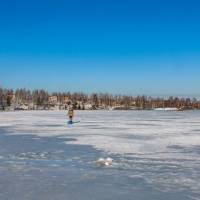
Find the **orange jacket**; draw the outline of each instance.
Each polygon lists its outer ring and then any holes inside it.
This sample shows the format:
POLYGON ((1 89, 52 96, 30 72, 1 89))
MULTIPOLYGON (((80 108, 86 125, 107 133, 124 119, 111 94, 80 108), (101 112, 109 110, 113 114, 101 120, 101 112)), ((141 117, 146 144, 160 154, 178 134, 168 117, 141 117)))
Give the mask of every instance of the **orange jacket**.
POLYGON ((73 110, 69 110, 68 112, 68 116, 71 117, 73 117, 74 113, 74 111, 73 110))

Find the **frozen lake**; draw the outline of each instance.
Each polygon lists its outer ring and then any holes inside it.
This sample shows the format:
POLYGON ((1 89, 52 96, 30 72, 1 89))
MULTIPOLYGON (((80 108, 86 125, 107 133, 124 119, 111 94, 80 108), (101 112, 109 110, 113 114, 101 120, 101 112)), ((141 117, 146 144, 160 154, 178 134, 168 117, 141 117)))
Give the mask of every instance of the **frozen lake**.
POLYGON ((171 111, 167 112, 159 111, 75 111, 75 121, 80 122, 72 125, 67 125, 66 113, 63 111, 28 111, 26 112, 0 112, 0 199, 5 200, 64 200, 68 199, 77 200, 81 199, 86 200, 90 199, 99 200, 110 199, 165 200, 186 199, 200 200, 200 111, 177 112, 171 111), (93 163, 101 157, 105 158, 109 157, 113 158, 113 164, 110 166, 97 166, 93 163))

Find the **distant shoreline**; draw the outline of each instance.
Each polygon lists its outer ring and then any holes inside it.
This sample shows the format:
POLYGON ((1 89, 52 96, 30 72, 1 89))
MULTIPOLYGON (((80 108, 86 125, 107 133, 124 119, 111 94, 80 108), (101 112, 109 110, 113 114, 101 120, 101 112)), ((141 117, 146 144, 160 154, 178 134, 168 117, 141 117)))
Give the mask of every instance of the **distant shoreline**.
MULTIPOLYGON (((149 111, 166 112, 178 112, 185 111, 183 112, 188 111, 199 111, 200 109, 183 109, 167 108, 156 108, 154 109, 89 109, 85 110, 75 109, 75 111, 104 111, 112 112, 113 111, 134 111, 132 112, 137 111, 149 111)), ((11 110, 8 109, 4 110, 0 110, 0 113, 9 112, 19 112, 24 111, 22 112, 35 111, 53 111, 51 112, 56 111, 67 111, 67 109, 38 109, 21 109, 11 110)))
POLYGON ((0 110, 64 110, 68 109, 69 105, 73 106, 74 110, 155 110, 173 110, 177 111, 188 110, 193 110, 200 109, 200 101, 195 98, 181 98, 172 96, 167 98, 154 97, 142 95, 142 96, 115 95, 105 93, 94 93, 90 95, 81 92, 77 93, 64 92, 62 93, 58 92, 50 93, 44 90, 37 90, 19 89, 15 90, 3 88, 0 87, 0 110))

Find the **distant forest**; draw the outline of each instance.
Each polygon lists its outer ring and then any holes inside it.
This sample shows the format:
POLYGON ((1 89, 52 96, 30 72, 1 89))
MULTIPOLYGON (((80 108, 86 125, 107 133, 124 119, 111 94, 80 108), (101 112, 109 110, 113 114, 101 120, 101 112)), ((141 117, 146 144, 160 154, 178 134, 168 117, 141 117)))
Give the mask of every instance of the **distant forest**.
POLYGON ((56 105, 62 109, 66 109, 69 104, 73 105, 75 109, 106 109, 110 108, 123 109, 143 109, 166 108, 191 109, 200 109, 200 101, 195 98, 181 98, 175 97, 161 98, 157 98, 149 96, 137 96, 119 95, 115 95, 104 93, 94 93, 89 95, 81 92, 76 92, 72 93, 68 92, 56 92, 50 93, 44 90, 37 90, 18 89, 14 90, 10 89, 0 88, 0 109, 3 110, 12 107, 15 109, 20 108, 21 105, 25 106, 29 109, 47 109, 51 108, 56 105))

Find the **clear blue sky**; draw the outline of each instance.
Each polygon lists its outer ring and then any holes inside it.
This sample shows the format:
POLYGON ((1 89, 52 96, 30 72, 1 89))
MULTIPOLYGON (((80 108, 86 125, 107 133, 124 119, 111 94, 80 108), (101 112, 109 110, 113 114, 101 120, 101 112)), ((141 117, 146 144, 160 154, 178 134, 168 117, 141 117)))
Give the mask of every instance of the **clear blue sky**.
POLYGON ((23 87, 32 89, 37 88, 42 88, 52 91, 63 91, 104 92, 131 94, 164 95, 200 95, 200 1, 188 0, 92 0, 12 0, 0 1, 0 86, 12 88, 23 87))

